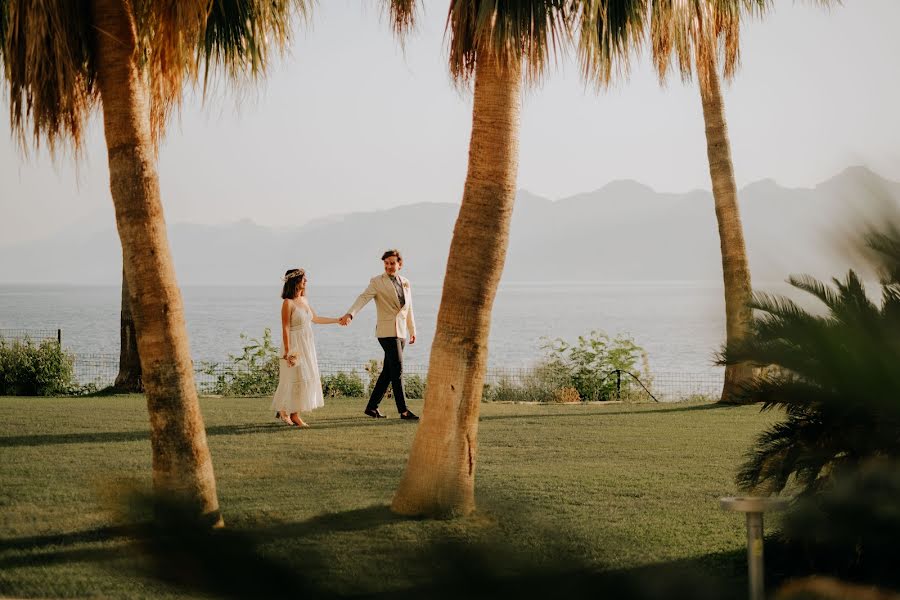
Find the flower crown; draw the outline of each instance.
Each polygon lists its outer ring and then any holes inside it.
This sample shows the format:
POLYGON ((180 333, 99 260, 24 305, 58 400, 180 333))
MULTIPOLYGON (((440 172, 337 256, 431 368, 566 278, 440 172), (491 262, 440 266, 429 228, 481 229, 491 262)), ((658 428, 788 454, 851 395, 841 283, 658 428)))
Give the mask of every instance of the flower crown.
POLYGON ((295 269, 287 274, 286 276, 282 277, 282 282, 286 282, 292 279, 300 277, 301 279, 305 275, 305 271, 302 269, 295 269))

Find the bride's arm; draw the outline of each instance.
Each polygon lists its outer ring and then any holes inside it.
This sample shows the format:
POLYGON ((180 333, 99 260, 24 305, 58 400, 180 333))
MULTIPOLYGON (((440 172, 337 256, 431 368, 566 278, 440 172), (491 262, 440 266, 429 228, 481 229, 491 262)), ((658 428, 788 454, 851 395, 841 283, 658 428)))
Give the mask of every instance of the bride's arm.
POLYGON ((283 353, 282 358, 286 359, 290 351, 289 342, 289 336, 291 313, 291 307, 288 299, 284 299, 282 306, 281 315, 282 345, 283 353))
POLYGON ((339 318, 321 317, 318 316, 311 306, 307 304, 312 315, 312 319, 313 323, 320 324, 337 324, 341 321, 339 318))

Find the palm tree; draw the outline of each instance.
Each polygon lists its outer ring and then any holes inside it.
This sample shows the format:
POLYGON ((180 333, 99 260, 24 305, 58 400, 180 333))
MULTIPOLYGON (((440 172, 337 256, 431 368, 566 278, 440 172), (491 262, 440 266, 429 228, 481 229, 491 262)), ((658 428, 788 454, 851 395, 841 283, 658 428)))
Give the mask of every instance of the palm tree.
MULTIPOLYGON (((492 307, 504 265, 516 188, 519 120, 523 78, 530 82, 540 78, 552 53, 569 42, 573 24, 583 4, 609 6, 621 2, 578 2, 571 0, 497 1, 451 0, 447 21, 450 74, 460 83, 474 82, 473 120, 467 173, 462 202, 452 237, 435 334, 431 350, 423 416, 412 447, 407 467, 392 503, 393 511, 406 515, 441 516, 467 514, 475 509, 474 493, 478 416, 485 374, 492 307)), ((609 10, 613 23, 605 37, 618 57, 628 12, 609 10)), ((625 4, 643 4, 637 0, 625 4)))
POLYGON ((750 306, 761 313, 752 321, 749 336, 726 347, 721 362, 727 364, 743 362, 766 367, 765 374, 754 381, 745 391, 748 400, 763 403, 763 410, 783 408, 787 417, 759 436, 738 475, 738 484, 754 492, 774 492, 783 490, 793 476, 807 492, 819 489, 835 473, 874 458, 900 459, 900 337, 900 227, 867 236, 882 274, 880 307, 869 299, 860 277, 851 269, 843 281, 836 279, 829 286, 807 276, 790 278, 792 286, 814 296, 826 307, 823 315, 806 312, 789 299, 756 293, 750 306))
MULTIPOLYGON (((671 60, 676 59, 684 80, 689 80, 695 70, 698 77, 707 144, 707 154, 720 242, 726 314, 726 343, 735 344, 747 334, 750 318, 751 280, 739 210, 734 171, 718 72, 720 46, 724 51, 724 72, 727 79, 733 75, 739 56, 739 33, 741 12, 762 11, 771 0, 740 0, 739 6, 715 0, 655 0, 652 22, 653 55, 660 78, 664 82, 671 60)), ((753 376, 752 368, 743 364, 728 364, 720 400, 724 403, 736 403, 741 397, 740 390, 753 376)))
POLYGON ((123 268, 121 290, 120 327, 120 346, 119 371, 114 382, 114 388, 120 392, 133 392, 138 393, 143 391, 143 385, 141 375, 140 358, 137 347, 137 337, 130 303, 127 283, 123 268))
POLYGON ((203 65, 224 64, 231 73, 264 66, 268 46, 285 41, 292 4, 281 0, 93 0, 89 2, 0 0, 0 58, 3 64, 3 79, 9 88, 11 124, 24 148, 28 142, 28 122, 36 147, 44 140, 53 152, 61 142, 70 142, 77 152, 81 146, 85 121, 96 106, 102 109, 109 164, 111 193, 122 247, 124 274, 133 315, 150 420, 154 490, 184 499, 212 523, 221 523, 212 464, 197 398, 180 293, 175 277, 163 214, 156 163, 156 146, 171 108, 179 102, 184 82, 197 79, 203 65))

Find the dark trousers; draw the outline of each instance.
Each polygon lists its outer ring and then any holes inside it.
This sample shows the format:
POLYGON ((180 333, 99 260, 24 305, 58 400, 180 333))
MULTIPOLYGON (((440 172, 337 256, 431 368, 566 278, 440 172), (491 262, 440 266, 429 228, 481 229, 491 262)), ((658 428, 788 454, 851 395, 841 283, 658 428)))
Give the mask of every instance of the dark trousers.
POLYGON ((366 409, 377 409, 390 383, 392 387, 395 401, 399 414, 407 411, 402 381, 402 355, 406 340, 396 337, 385 337, 377 338, 385 353, 383 367, 374 387, 366 409))

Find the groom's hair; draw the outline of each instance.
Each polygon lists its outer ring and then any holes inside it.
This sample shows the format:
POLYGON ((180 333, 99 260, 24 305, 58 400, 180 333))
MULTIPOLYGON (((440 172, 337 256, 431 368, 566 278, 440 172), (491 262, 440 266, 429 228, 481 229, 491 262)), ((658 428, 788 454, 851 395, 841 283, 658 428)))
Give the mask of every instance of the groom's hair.
POLYGON ((388 258, 393 256, 397 258, 398 262, 402 263, 402 257, 400 251, 396 249, 387 249, 383 254, 381 258, 382 262, 388 258))

